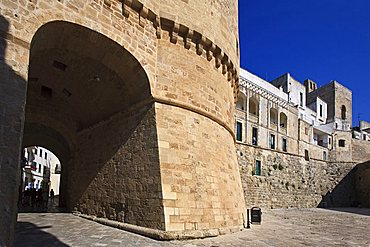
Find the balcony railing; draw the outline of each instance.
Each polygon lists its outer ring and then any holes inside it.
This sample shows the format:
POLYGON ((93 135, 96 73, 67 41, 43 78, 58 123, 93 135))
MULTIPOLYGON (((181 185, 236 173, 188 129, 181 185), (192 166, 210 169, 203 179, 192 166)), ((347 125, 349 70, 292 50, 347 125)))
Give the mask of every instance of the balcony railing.
POLYGON ((270 122, 270 128, 276 130, 277 130, 277 124, 272 122, 270 122))
POLYGON ((287 128, 283 127, 280 127, 280 132, 284 134, 287 134, 287 128))
POLYGON ((249 119, 251 122, 258 123, 259 116, 251 113, 249 113, 249 119))

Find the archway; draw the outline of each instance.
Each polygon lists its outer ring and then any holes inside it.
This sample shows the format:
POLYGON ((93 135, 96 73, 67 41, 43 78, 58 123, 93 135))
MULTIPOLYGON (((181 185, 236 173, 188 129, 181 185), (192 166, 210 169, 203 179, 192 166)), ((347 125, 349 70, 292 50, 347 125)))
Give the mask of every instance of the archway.
POLYGON ((20 195, 19 212, 56 212, 58 204, 59 198, 61 163, 57 156, 47 148, 40 146, 30 146, 23 149, 22 154, 21 178, 20 195))
POLYGON ((163 214, 153 212, 163 212, 161 196, 160 176, 155 116, 148 77, 137 59, 121 46, 101 34, 79 25, 60 21, 46 23, 34 35, 31 45, 24 135, 23 146, 40 145, 47 147, 58 156, 63 164, 60 197, 62 206, 66 206, 68 210, 77 210, 84 213, 152 228, 164 229, 163 214))

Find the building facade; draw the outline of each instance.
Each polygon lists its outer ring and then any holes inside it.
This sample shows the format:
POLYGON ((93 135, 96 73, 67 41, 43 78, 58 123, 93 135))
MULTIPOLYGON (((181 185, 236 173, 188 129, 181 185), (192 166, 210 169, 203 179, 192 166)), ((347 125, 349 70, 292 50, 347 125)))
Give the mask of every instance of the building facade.
MULTIPOLYGON (((326 204, 325 198, 356 164, 366 161, 370 159, 369 142, 357 144, 358 140, 353 138, 354 134, 352 126, 352 92, 334 80, 319 88, 313 80, 305 80, 303 84, 287 73, 272 81, 268 82, 249 72, 242 69, 240 79, 240 91, 236 108, 236 128, 237 152, 246 204, 249 207, 256 205, 269 208, 284 207, 313 207, 326 204)), ((355 200, 352 194, 343 199, 340 194, 333 200, 335 205, 339 206, 355 200)), ((362 132, 366 131, 365 122, 361 128, 362 132)))
POLYGON ((32 146, 24 149, 24 165, 22 168, 22 191, 33 188, 37 190, 41 188, 49 190, 53 189, 55 195, 59 195, 60 179, 61 169, 61 165, 57 157, 53 153, 46 149, 42 147, 32 146))

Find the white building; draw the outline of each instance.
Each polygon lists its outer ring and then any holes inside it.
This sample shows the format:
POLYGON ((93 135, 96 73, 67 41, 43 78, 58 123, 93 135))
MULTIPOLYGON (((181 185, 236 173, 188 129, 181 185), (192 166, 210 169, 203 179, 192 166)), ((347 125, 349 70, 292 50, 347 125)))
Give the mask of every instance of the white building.
POLYGON ((34 188, 37 190, 41 188, 46 188, 54 190, 56 195, 59 194, 60 174, 61 170, 61 166, 58 158, 51 152, 45 148, 36 146, 32 146, 24 149, 24 155, 25 161, 23 169, 22 168, 23 174, 23 191, 27 188, 34 188))

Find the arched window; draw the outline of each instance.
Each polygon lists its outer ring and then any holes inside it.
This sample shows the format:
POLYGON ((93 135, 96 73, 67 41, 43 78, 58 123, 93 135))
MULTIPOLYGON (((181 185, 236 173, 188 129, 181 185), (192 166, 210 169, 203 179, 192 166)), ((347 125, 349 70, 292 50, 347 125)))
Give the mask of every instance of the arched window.
POLYGON ((285 113, 281 112, 280 115, 280 127, 286 130, 287 128, 287 121, 288 123, 287 115, 285 113))
POLYGON ((249 114, 256 116, 260 115, 259 114, 259 104, 258 100, 254 97, 250 97, 252 98, 249 98, 249 114))
POLYGON ((240 110, 245 110, 245 97, 241 92, 238 96, 238 100, 236 104, 236 108, 240 110))
POLYGON ((346 108, 343 104, 341 107, 341 119, 345 120, 346 118, 346 108))
POLYGON ((270 111, 270 127, 274 127, 273 128, 277 127, 278 119, 278 114, 277 109, 273 108, 271 108, 270 111))

